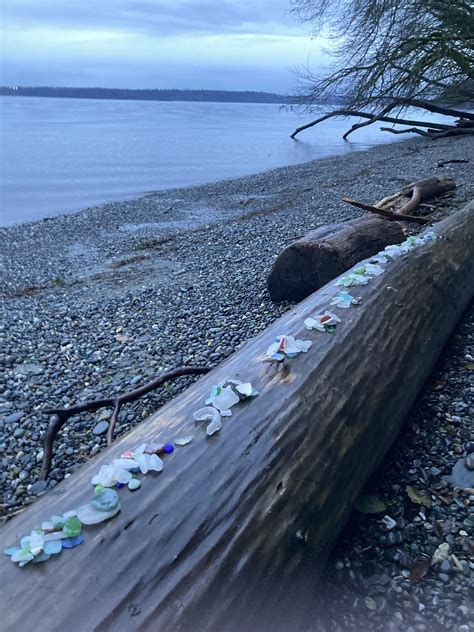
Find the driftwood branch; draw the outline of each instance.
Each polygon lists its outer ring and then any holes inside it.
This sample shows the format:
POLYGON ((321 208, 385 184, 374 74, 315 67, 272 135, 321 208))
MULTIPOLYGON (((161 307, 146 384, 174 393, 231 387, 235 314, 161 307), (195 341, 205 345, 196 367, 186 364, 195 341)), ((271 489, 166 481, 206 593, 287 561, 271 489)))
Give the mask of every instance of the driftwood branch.
POLYGON ((429 219, 411 215, 412 211, 419 206, 421 202, 428 200, 447 193, 455 188, 455 181, 449 176, 440 176, 417 181, 410 184, 405 187, 400 191, 384 198, 374 205, 370 205, 353 200, 347 197, 343 197, 342 200, 356 207, 381 216, 389 220, 402 221, 410 221, 422 224, 431 223, 429 219))
POLYGON ((401 131, 390 128, 381 128, 382 131, 387 131, 397 134, 410 132, 433 138, 439 138, 447 136, 473 133, 474 113, 466 112, 432 104, 414 99, 394 99, 378 113, 371 113, 349 109, 339 109, 328 113, 311 122, 297 128, 291 135, 293 139, 302 131, 323 122, 331 117, 357 117, 367 119, 363 122, 354 124, 343 136, 344 140, 352 133, 358 129, 372 124, 378 121, 407 126, 411 129, 401 131), (445 124, 407 119, 386 115, 391 111, 397 108, 403 108, 407 106, 411 106, 423 109, 433 113, 437 113, 459 119, 453 124, 445 124), (429 128, 426 132, 419 128, 429 128))
MULTIPOLYGON (((450 126, 445 124, 428 122, 391 117, 382 115, 376 115, 369 113, 355 110, 341 109, 328 113, 317 119, 298 128, 289 136, 293 139, 302 131, 334 117, 346 117, 350 116, 369 119, 370 124, 374 122, 379 121, 396 124, 400 124, 421 127, 433 127, 442 130, 446 130, 450 128, 450 126)), ((344 136, 346 136, 353 131, 352 127, 344 136)), ((362 126, 362 124, 356 124, 362 126)))
POLYGON ((414 133, 426 137, 431 137, 431 134, 427 131, 419 129, 415 127, 410 127, 406 129, 398 130, 393 128, 385 127, 380 127, 380 131, 385 131, 397 135, 401 134, 414 133))
POLYGON ((441 168, 448 164, 457 163, 469 163, 470 161, 471 160, 463 159, 448 159, 450 160, 443 161, 439 161, 437 165, 438 168, 441 168))
POLYGON ((409 221, 421 224, 427 224, 431 222, 431 220, 425 218, 404 214, 401 218, 400 213, 395 212, 374 206, 359 202, 347 197, 343 197, 342 201, 361 209, 381 216, 391 221, 409 221))
POLYGON ((402 130, 396 130, 392 128, 382 127, 379 130, 395 134, 415 133, 432 139, 437 139, 452 136, 465 135, 474 134, 474 128, 466 127, 457 127, 453 126, 445 130, 441 131, 430 129, 426 131, 413 127, 402 130))
POLYGON ((113 412, 111 417, 107 434, 107 445, 111 445, 115 427, 121 407, 125 404, 136 400, 154 390, 168 381, 190 375, 203 375, 210 371, 210 367, 198 366, 182 367, 167 372, 138 388, 126 393, 114 397, 97 400, 92 400, 63 409, 48 409, 43 412, 52 416, 44 440, 42 468, 39 479, 45 481, 50 470, 53 454, 53 444, 57 434, 70 417, 78 414, 103 408, 113 408, 113 412))

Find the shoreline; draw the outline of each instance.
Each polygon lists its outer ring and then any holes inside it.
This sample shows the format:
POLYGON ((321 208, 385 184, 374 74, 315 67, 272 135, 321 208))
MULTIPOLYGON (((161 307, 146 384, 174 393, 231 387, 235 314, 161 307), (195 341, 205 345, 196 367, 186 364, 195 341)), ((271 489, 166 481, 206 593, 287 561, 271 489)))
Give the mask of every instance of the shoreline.
MULTIPOLYGON (((324 158, 249 175, 202 184, 154 191, 140 196, 107 203, 47 218, 0 228, 0 250, 6 263, 0 272, 1 294, 9 296, 51 289, 56 285, 84 285, 113 275, 116 266, 146 250, 145 242, 175 239, 182 240, 184 234, 197 232, 208 226, 273 215, 302 206, 303 216, 294 235, 301 234, 314 227, 333 221, 342 221, 356 217, 359 212, 338 201, 344 194, 369 203, 391 191, 397 191, 412 180, 440 173, 435 159, 418 161, 426 165, 411 169, 409 161, 420 153, 442 155, 444 146, 456 157, 463 157, 470 144, 463 139, 433 141, 415 138, 373 147, 369 149, 324 158), (28 248, 28 258, 35 261, 34 266, 23 265, 21 248, 28 242, 35 244, 33 250, 28 248), (308 210, 311 205, 323 207, 308 220, 308 210)), ((441 172, 453 175, 470 173, 470 166, 450 165, 441 172)), ((283 236, 287 240, 292 236, 291 232, 283 236)), ((285 242, 280 242, 276 245, 281 248, 285 242)))
MULTIPOLYGON (((40 410, 50 406, 62 406, 132 388, 164 371, 185 364, 216 365, 286 311, 289 305, 272 305, 265 288, 267 274, 275 257, 290 241, 323 224, 350 219, 362 214, 339 201, 343 194, 370 203, 402 188, 408 182, 441 173, 454 176, 458 186, 448 204, 452 211, 474 197, 474 144, 469 137, 433 141, 414 139, 214 183, 155 192, 138 198, 0 229, 0 246, 5 265, 0 273, 3 298, 0 331, 5 340, 0 359, 5 374, 0 377, 0 441, 2 448, 3 511, 12 512, 35 500, 30 487, 37 479, 41 463, 41 438, 49 420, 40 410), (437 161, 468 158, 470 162, 437 169, 437 161)), ((347 602, 346 629, 379 629, 380 618, 402 612, 401 628, 411 610, 402 602, 424 599, 426 611, 436 624, 439 608, 433 597, 451 589, 458 605, 474 575, 450 572, 426 585, 426 596, 419 585, 406 586, 406 577, 390 592, 394 579, 412 563, 394 552, 415 544, 419 555, 428 554, 434 544, 415 528, 417 512, 408 507, 401 514, 400 536, 391 545, 377 518, 360 522, 356 530, 356 543, 368 538, 373 555, 339 544, 332 559, 337 572, 333 581, 328 570, 328 585, 347 602), (379 592, 371 593, 358 569, 365 557, 370 557, 371 575, 388 575, 388 582, 373 581, 379 592), (352 583, 348 595, 356 594, 362 605, 354 608, 344 595, 344 582, 352 583)), ((387 491, 387 498, 404 508, 404 476, 414 485, 422 475, 430 446, 445 437, 443 427, 433 427, 429 417, 435 415, 453 426, 449 439, 465 451, 469 438, 469 374, 458 376, 465 358, 473 352, 474 331, 472 309, 464 316, 461 339, 457 336, 442 360, 455 368, 440 368, 448 387, 432 391, 426 386, 409 421, 419 432, 403 431, 412 443, 396 442, 402 457, 394 465, 390 452, 383 485, 396 482, 400 489, 387 491), (397 481, 389 479, 401 462, 407 472, 396 471, 397 481)), ((53 487, 105 446, 105 435, 96 425, 107 426, 108 415, 99 412, 71 419, 57 441, 48 486, 53 487)), ((188 377, 123 408, 116 434, 126 432, 191 383, 188 377)), ((449 470, 459 454, 445 446, 430 452, 426 468, 439 470, 438 479, 449 470)), ((437 520, 453 520, 458 531, 466 516, 454 502, 437 520)), ((462 625, 469 618, 457 610, 453 620, 462 625)), ((421 616, 413 605, 412 617, 421 616)))

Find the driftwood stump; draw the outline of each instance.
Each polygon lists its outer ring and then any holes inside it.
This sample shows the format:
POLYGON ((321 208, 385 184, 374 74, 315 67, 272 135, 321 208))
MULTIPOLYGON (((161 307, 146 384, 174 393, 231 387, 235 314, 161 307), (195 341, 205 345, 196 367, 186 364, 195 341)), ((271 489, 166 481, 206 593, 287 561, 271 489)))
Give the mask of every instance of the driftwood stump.
POLYGON ((164 441, 192 433, 194 442, 168 456, 162 474, 145 476, 140 491, 119 490, 123 510, 111 521, 85 529, 85 543, 45 563, 18 568, 7 558, 0 559, 2 582, 0 609, 1 629, 6 632, 42 632, 98 630, 131 630, 215 632, 295 631, 313 629, 318 590, 318 573, 349 516, 354 501, 396 437, 413 402, 474 291, 474 209, 473 205, 437 225, 437 231, 447 238, 428 243, 387 265, 386 272, 357 290, 363 298, 361 306, 339 311, 343 320, 332 335, 304 330, 303 320, 325 310, 337 290, 332 283, 315 293, 153 416, 98 455, 5 526, 0 533, 1 548, 12 545, 47 518, 86 503, 92 493, 91 476, 126 449, 148 440, 164 441), (261 395, 234 407, 231 419, 224 419, 221 433, 209 438, 192 420, 192 413, 202 406, 213 384, 230 377, 252 382, 261 395), (311 350, 280 366, 262 361, 267 347, 281 333, 314 341, 311 350))

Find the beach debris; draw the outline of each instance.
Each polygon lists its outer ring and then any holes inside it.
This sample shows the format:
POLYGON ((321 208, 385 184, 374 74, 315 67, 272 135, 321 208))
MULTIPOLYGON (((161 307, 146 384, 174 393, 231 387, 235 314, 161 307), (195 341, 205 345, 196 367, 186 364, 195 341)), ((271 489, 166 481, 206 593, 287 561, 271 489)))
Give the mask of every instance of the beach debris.
POLYGON ((334 333, 336 325, 341 322, 341 319, 336 315, 329 311, 325 311, 324 314, 320 314, 313 318, 309 318, 305 319, 304 324, 307 330, 311 330, 315 329, 321 332, 334 333))
POLYGON ((361 286, 366 285, 369 281, 369 277, 362 274, 351 273, 347 275, 342 277, 341 277, 336 281, 335 286, 349 287, 352 286, 361 286))
POLYGON ((358 305, 362 302, 362 297, 354 297, 346 291, 339 291, 333 298, 330 303, 330 305, 344 309, 348 309, 353 305, 358 305))
POLYGON ((354 505, 355 509, 361 513, 367 514, 378 513, 384 512, 387 508, 386 503, 382 500, 376 496, 372 495, 360 495, 356 500, 354 505))
POLYGON ((420 490, 414 486, 406 485, 406 492, 409 497, 414 503, 428 508, 432 506, 432 502, 430 494, 424 490, 420 490))
POLYGON ((216 408, 209 406, 200 409, 193 414, 194 419, 197 421, 210 421, 206 429, 207 436, 211 436, 222 429, 222 425, 219 412, 216 408))
POLYGON ((428 571, 430 566, 430 559, 426 557, 416 559, 411 568, 409 578, 413 582, 419 581, 424 578, 428 571))
POLYGON ((301 352, 306 353, 312 345, 312 341, 306 340, 296 339, 292 336, 286 335, 281 335, 276 337, 274 342, 269 347, 266 352, 266 361, 275 361, 279 362, 284 360, 285 356, 289 358, 294 358, 301 352))
POLYGON ((445 543, 440 544, 434 552, 432 558, 432 563, 435 564, 449 559, 450 555, 450 547, 449 543, 445 542, 445 543))

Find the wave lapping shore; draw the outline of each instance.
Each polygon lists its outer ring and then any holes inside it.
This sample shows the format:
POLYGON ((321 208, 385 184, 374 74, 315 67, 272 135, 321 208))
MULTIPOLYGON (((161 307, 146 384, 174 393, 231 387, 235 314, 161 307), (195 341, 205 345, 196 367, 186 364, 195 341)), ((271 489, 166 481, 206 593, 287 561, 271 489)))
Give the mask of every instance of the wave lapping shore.
MULTIPOLYGON (((354 218, 361 213, 340 202, 343 194, 370 204, 417 179, 443 174, 453 175, 458 186, 448 205, 453 210, 474 197, 474 144, 469 137, 431 141, 416 139, 218 183, 153 193, 131 201, 112 203, 78 212, 0 230, 1 272, 1 327, 0 426, 2 461, 3 512, 10 515, 29 503, 41 486, 36 483, 42 459, 42 436, 49 422, 41 409, 64 406, 134 388, 167 370, 187 363, 214 366, 281 315, 289 305, 272 305, 266 290, 266 279, 275 256, 291 241, 320 225, 354 218), (471 160, 448 164, 439 169, 438 161, 471 160)), ((445 540, 456 545, 460 530, 472 528, 474 496, 470 506, 437 505, 435 517, 424 520, 405 497, 404 484, 425 486, 449 472, 459 456, 474 450, 474 437, 469 422, 474 412, 468 364, 472 365, 474 327, 471 307, 446 353, 437 375, 444 387, 424 390, 399 441, 377 475, 377 490, 396 507, 397 530, 385 532, 378 517, 356 520, 337 547, 327 573, 328 594, 322 607, 331 621, 320 622, 333 630, 332 618, 348 630, 380 630, 386 621, 399 630, 469 629, 468 590, 474 586, 473 563, 466 562, 463 572, 447 567, 433 569, 425 582, 416 584, 408 581, 410 565, 445 540), (441 537, 422 525, 431 519, 447 527, 441 537)), ((57 440, 48 486, 52 487, 104 447, 109 413, 94 413, 71 418, 57 440)), ((188 377, 123 408, 116 434, 125 433, 189 384, 188 377)))

